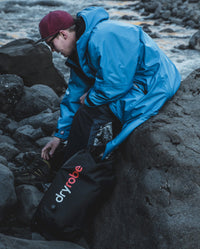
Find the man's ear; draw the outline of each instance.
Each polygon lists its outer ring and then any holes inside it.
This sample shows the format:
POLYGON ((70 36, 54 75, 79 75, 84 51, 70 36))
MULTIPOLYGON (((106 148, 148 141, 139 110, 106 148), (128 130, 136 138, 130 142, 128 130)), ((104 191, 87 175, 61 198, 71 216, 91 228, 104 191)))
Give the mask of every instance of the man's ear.
POLYGON ((60 30, 60 35, 62 35, 65 40, 67 39, 68 35, 68 31, 66 30, 60 30))

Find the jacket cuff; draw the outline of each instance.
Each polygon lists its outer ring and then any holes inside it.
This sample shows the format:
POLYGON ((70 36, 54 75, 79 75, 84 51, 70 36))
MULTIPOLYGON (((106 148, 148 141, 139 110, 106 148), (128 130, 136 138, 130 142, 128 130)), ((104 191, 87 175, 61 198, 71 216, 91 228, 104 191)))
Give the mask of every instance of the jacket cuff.
POLYGON ((69 135, 69 131, 64 129, 59 129, 58 131, 58 128, 54 134, 54 136, 59 138, 63 140, 67 140, 67 139, 69 135))

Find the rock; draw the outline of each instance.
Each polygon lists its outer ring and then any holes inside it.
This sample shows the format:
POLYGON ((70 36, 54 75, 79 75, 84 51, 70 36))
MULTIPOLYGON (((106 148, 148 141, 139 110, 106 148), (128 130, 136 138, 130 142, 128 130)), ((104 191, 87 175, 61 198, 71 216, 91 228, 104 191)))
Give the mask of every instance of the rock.
POLYGON ((200 26, 197 24, 192 20, 189 20, 185 22, 185 25, 192 28, 197 28, 200 26))
POLYGON ((166 10, 166 11, 161 12, 161 16, 164 20, 168 20, 169 19, 171 15, 171 11, 170 10, 166 10))
POLYGON ((57 70, 52 62, 52 55, 48 47, 43 44, 35 44, 35 42, 31 40, 25 39, 20 39, 11 42, 1 47, 0 48, 0 72, 4 74, 16 74, 23 79, 26 86, 31 86, 34 84, 42 84, 50 86, 57 94, 61 94, 66 87, 66 83, 63 76, 57 70))
POLYGON ((181 19, 171 17, 170 19, 172 23, 182 26, 180 25, 183 25, 183 23, 181 19))
POLYGON ((36 86, 28 87, 24 87, 24 94, 21 99, 16 106, 14 110, 14 114, 16 119, 19 120, 38 114, 43 111, 49 108, 52 110, 54 110, 59 107, 59 99, 57 95, 47 86, 35 85, 36 86))
POLYGON ((6 114, 0 113, 0 129, 2 129, 2 131, 5 127, 6 126, 10 123, 8 116, 6 114))
POLYGON ((46 144, 52 140, 52 137, 44 137, 39 139, 36 141, 36 144, 41 148, 43 148, 46 144))
POLYGON ((20 152, 15 158, 14 160, 17 165, 22 166, 24 163, 24 155, 25 153, 24 152, 20 152))
POLYGON ((13 172, 15 169, 16 171, 16 167, 15 163, 9 162, 8 161, 7 167, 13 172))
POLYGON ((15 163, 21 167, 22 166, 26 166, 27 169, 27 165, 30 165, 36 158, 40 158, 40 156, 37 152, 33 151, 25 151, 27 152, 22 152, 18 154, 15 158, 15 163))
POLYGON ((6 126, 4 129, 5 131, 12 135, 16 130, 19 126, 18 122, 17 122, 13 120, 8 120, 10 121, 6 126))
POLYGON ((150 37, 153 38, 160 38, 161 37, 159 33, 155 32, 151 33, 150 32, 150 37))
POLYGON ((43 193, 40 192, 35 186, 27 185, 21 185, 16 188, 16 192, 18 200, 18 204, 17 219, 22 223, 30 225, 31 220, 42 197, 43 197, 43 193))
POLYGON ((41 128, 35 129, 30 125, 25 125, 20 127, 15 131, 15 132, 13 136, 18 142, 19 144, 28 145, 32 142, 33 144, 34 142, 34 141, 43 136, 43 132, 42 132, 41 128))
POLYGON ((160 18, 161 8, 162 10, 161 4, 159 1, 158 6, 155 11, 154 14, 153 18, 156 19, 160 18))
POLYGON ((0 234, 0 246, 2 246, 2 249, 34 249, 38 248, 47 249, 84 249, 84 247, 83 247, 71 242, 57 241, 50 241, 32 240, 20 239, 15 237, 3 235, 4 234, 0 234))
MULTIPOLYGON (((199 2, 199 8, 198 6, 196 10, 197 11, 191 10, 190 10, 188 15, 190 15, 190 17, 194 23, 198 25, 199 24, 200 24, 199 14, 200 12, 200 8, 199 10, 200 4, 199 2)), ((195 27, 198 29, 199 29, 199 27, 195 27)))
POLYGON ((149 34, 149 36, 152 32, 150 28, 149 27, 150 25, 143 23, 145 24, 141 24, 143 31, 149 34))
POLYGON ((21 97, 23 93, 23 88, 24 86, 22 78, 18 77, 20 76, 15 75, 3 74, 5 75, 0 75, 0 111, 10 113, 13 109, 21 97))
POLYGON ((5 157, 4 157, 0 155, 0 164, 2 164, 6 166, 8 165, 8 162, 5 157))
POLYGON ((33 89, 39 92, 40 92, 40 96, 38 97, 42 98, 43 101, 48 103, 49 108, 53 108, 52 109, 59 107, 60 101, 58 96, 53 89, 48 86, 39 84, 36 84, 32 86, 31 89, 33 89))
POLYGON ((139 1, 134 9, 139 12, 143 9, 145 10, 142 15, 144 15, 148 16, 148 19, 158 19, 162 18, 166 23, 174 23, 179 25, 186 26, 197 29, 199 28, 200 20, 200 16, 199 5, 200 7, 198 0, 189 0, 191 1, 184 0, 168 1, 160 0, 159 2, 154 0, 141 0, 143 1, 139 1), (184 21, 185 18, 189 18, 187 22, 184 21))
POLYGON ((1 222, 8 210, 7 209, 12 207, 16 202, 17 201, 16 196, 14 185, 14 178, 12 173, 7 167, 2 164, 0 164, 0 197, 1 195, 0 202, 0 220, 1 222))
POLYGON ((17 144, 15 143, 17 142, 8 136, 4 135, 0 135, 0 139, 1 143, 7 143, 13 145, 17 144))
POLYGON ((200 244, 200 240, 199 236, 200 230, 200 169, 199 165, 200 159, 200 134, 199 130, 200 116, 199 108, 200 96, 199 84, 200 78, 200 68, 185 79, 177 93, 172 100, 167 103, 157 116, 152 118, 136 129, 121 147, 122 159, 115 164, 117 179, 117 183, 113 193, 110 199, 104 206, 99 213, 89 231, 90 243, 91 248, 95 249, 104 248, 114 249, 117 248, 136 249, 153 248, 161 249, 178 248, 184 249, 193 248, 198 248, 200 244))
POLYGON ((6 142, 0 142, 0 155, 6 158, 8 161, 14 158, 19 152, 19 150, 13 145, 6 142))
POLYGON ((156 2, 149 2, 151 3, 147 3, 144 5, 145 11, 152 13, 154 13, 157 8, 159 4, 156 2))
POLYGON ((133 16, 127 15, 123 15, 121 18, 121 19, 126 20, 132 20, 133 18, 133 16))
POLYGON ((47 112, 49 113, 44 112, 37 115, 32 116, 24 119, 19 122, 20 125, 31 125, 35 128, 40 128, 44 131, 46 135, 52 135, 53 131, 54 133, 56 128, 58 118, 60 113, 60 111, 57 111, 53 113, 51 112, 47 112))
POLYGON ((178 8, 175 6, 174 6, 171 13, 172 15, 172 16, 176 17, 178 13, 178 8))
POLYGON ((193 49, 200 50, 200 30, 196 32, 192 35, 192 36, 189 41, 189 47, 193 49))
POLYGON ((174 30, 170 28, 166 28, 161 30, 160 31, 160 32, 173 33, 174 31, 174 30))
POLYGON ((183 50, 185 50, 189 48, 189 46, 184 44, 181 44, 175 48, 183 50))
POLYGON ((181 8, 177 8, 177 12, 176 15, 177 17, 182 19, 183 18, 185 17, 185 10, 184 9, 180 7, 181 8))

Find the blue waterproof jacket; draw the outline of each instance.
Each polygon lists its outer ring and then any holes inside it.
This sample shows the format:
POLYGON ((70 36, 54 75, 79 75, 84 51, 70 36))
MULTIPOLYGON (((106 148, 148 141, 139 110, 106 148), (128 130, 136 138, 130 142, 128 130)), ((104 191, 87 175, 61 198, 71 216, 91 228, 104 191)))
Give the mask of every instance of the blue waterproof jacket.
POLYGON ((104 157, 114 149, 137 127, 152 116, 156 114, 166 101, 174 95, 180 85, 181 77, 175 66, 171 61, 148 35, 138 26, 126 24, 122 22, 109 20, 109 15, 102 7, 89 7, 78 13, 77 16, 81 16, 85 22, 85 31, 78 40, 76 45, 80 66, 86 76, 94 80, 94 84, 91 86, 90 82, 76 73, 74 69, 77 65, 73 65, 67 91, 61 103, 61 109, 60 117, 58 121, 56 136, 63 139, 67 139, 70 129, 73 117, 80 105, 80 98, 84 93, 88 91, 87 98, 85 104, 90 107, 108 104, 111 110, 121 122, 123 126, 121 132, 111 141, 107 145, 104 153, 104 157))

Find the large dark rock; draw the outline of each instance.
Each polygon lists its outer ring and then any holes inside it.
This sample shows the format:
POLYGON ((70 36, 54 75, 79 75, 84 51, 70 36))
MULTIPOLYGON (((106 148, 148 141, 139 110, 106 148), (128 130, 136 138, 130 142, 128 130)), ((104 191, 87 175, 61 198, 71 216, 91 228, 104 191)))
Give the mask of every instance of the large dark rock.
POLYGON ((25 86, 31 86, 35 84, 42 84, 47 85, 54 89, 56 93, 61 94, 66 86, 66 83, 63 76, 57 70, 52 62, 52 54, 50 50, 43 44, 35 44, 34 41, 26 39, 20 39, 11 42, 1 47, 0 48, 0 72, 3 74, 16 74, 22 78, 23 78, 25 86))
POLYGON ((16 213, 17 213, 17 219, 22 223, 30 225, 32 217, 38 206, 40 201, 43 196, 43 192, 42 194, 35 186, 27 185, 21 185, 17 187, 16 188, 16 192, 18 200, 18 209, 16 213))
POLYGON ((0 248, 5 249, 34 249, 38 248, 47 249, 84 249, 84 248, 74 243, 61 241, 47 241, 35 240, 31 240, 21 239, 13 237, 0 234, 0 248))
POLYGON ((154 117, 136 129, 122 146, 122 160, 115 165, 117 176, 117 184, 111 198, 98 215, 90 232, 90 237, 93 232, 93 240, 91 243, 93 249, 105 248, 114 249, 120 249, 122 248, 131 249, 135 248, 140 249, 173 249, 177 248, 186 249, 194 249, 199 248, 200 242, 200 172, 200 134, 199 130, 200 118, 199 106, 200 100, 200 69, 195 71, 183 81, 179 90, 173 99, 164 106, 159 115, 154 117))
POLYGON ((59 106, 59 98, 51 88, 47 86, 37 85, 35 85, 31 87, 24 87, 24 93, 21 99, 19 100, 14 109, 14 115, 17 120, 21 120, 28 117, 38 114, 43 111, 49 108, 49 109, 54 110, 58 108, 59 106))
POLYGON ((25 125, 31 125, 35 128, 40 128, 44 131, 46 135, 51 135, 55 132, 58 118, 59 118, 60 111, 59 110, 53 113, 51 112, 43 112, 36 115, 34 115, 28 118, 26 118, 20 121, 19 124, 20 126, 25 125))

